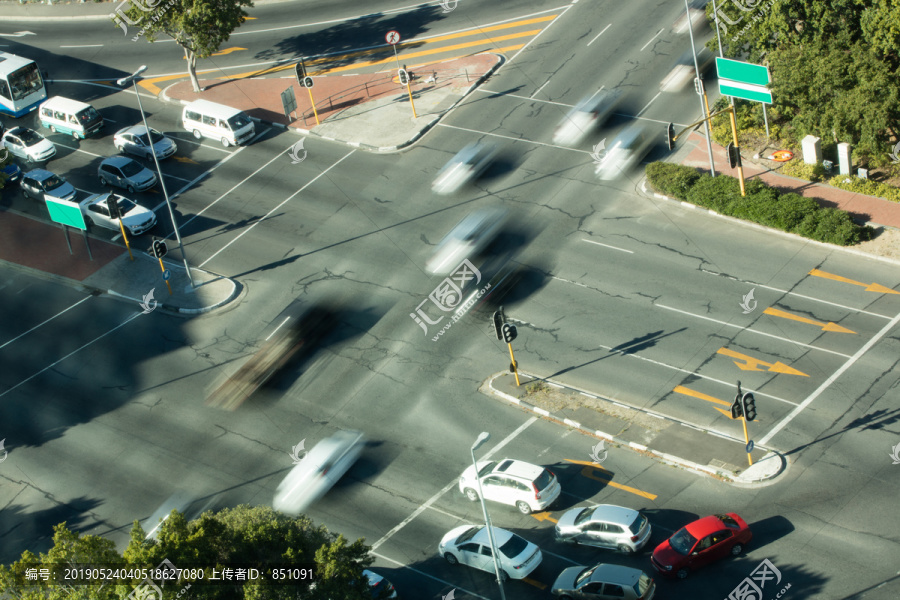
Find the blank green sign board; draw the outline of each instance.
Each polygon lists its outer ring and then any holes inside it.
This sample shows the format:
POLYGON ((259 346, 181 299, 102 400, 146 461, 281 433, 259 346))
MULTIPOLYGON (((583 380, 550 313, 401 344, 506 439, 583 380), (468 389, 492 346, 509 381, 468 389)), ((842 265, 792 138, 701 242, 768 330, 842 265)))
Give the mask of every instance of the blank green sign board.
POLYGON ((79 206, 71 203, 53 200, 48 198, 46 202, 52 221, 83 230, 87 230, 83 215, 79 206))
POLYGON ((724 58, 716 57, 717 75, 718 78, 754 85, 766 86, 770 81, 769 73, 767 67, 724 58))

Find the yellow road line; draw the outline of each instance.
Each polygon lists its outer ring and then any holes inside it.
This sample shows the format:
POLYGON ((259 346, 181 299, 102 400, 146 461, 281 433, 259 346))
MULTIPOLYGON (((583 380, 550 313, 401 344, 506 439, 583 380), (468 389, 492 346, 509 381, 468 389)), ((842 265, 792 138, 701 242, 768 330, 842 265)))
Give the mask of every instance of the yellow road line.
POLYGON ((825 323, 815 320, 790 313, 772 307, 764 309, 764 314, 796 321, 821 327, 823 331, 833 332, 850 333, 857 333, 832 322, 825 323))
POLYGON ((542 590, 546 589, 548 586, 536 580, 526 577, 521 580, 542 590))
POLYGON ((568 462, 585 466, 580 473, 590 479, 602 482, 609 486, 652 500, 656 499, 657 495, 611 481, 612 475, 609 471, 591 462, 568 459, 564 459, 568 462), (604 472, 609 477, 597 477, 590 471, 594 470, 604 472))
POLYGON ((817 269, 813 269, 808 273, 811 275, 827 279, 859 286, 867 286, 865 291, 883 293, 900 294, 900 292, 876 283, 867 284, 837 275, 825 272, 817 269))
POLYGON ((726 406, 731 406, 731 403, 727 402, 680 385, 672 390, 675 392, 705 400, 709 402, 717 403, 726 406))

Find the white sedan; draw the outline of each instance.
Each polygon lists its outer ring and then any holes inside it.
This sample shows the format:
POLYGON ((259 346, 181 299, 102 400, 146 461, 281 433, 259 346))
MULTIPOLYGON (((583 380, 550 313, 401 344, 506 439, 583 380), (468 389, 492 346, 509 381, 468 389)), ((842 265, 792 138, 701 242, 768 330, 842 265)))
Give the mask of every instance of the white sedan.
POLYGON ((33 163, 46 161, 53 157, 56 153, 55 145, 34 130, 23 127, 15 127, 6 132, 2 138, 2 144, 10 153, 19 158, 33 163))
POLYGON ((150 128, 150 137, 152 141, 152 151, 151 143, 148 139, 147 128, 142 125, 137 125, 117 131, 113 139, 116 149, 120 152, 124 152, 139 156, 150 160, 155 152, 157 159, 164 159, 174 154, 177 150, 177 146, 174 141, 154 129, 150 128))
MULTIPOLYGON (((491 573, 495 571, 488 532, 485 526, 463 525, 448 532, 442 539, 438 548, 439 552, 451 565, 464 564, 491 573)), ((500 566, 500 576, 502 580, 525 578, 542 562, 542 552, 536 545, 513 533, 501 528, 491 527, 496 548, 497 547, 500 566)))
POLYGON ((112 217, 109 210, 109 201, 113 198, 121 216, 122 223, 132 235, 140 235, 153 227, 156 223, 156 216, 154 212, 126 198, 113 193, 105 193, 103 194, 94 194, 79 203, 83 213, 93 224, 106 228, 116 230, 120 230, 119 218, 112 217))
POLYGON ((305 457, 300 460, 278 487, 273 502, 273 508, 285 513, 295 515, 299 514, 318 500, 345 474, 358 458, 365 444, 364 434, 357 431, 339 431, 331 437, 322 440, 311 449, 305 457))

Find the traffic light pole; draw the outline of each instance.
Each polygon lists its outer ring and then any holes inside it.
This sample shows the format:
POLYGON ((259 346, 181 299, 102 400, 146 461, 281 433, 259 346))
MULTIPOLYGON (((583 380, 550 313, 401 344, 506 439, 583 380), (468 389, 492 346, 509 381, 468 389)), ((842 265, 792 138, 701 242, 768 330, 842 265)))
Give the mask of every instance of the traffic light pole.
MULTIPOLYGON (((685 0, 685 4, 686 14, 692 50, 692 55, 694 59, 696 78, 702 89, 702 80, 700 76, 699 66, 697 60, 693 35, 693 26, 687 0, 685 0)), ((711 134, 709 120, 710 117, 708 107, 706 103, 706 119, 704 119, 711 175, 714 177, 716 176, 711 141, 711 134)), ((703 114, 704 108, 704 102, 705 92, 700 96, 701 114, 703 114)))
POLYGON ((517 387, 520 386, 520 382, 517 370, 517 364, 514 358, 514 355, 511 343, 509 341, 508 345, 511 358, 511 365, 516 379, 517 387))

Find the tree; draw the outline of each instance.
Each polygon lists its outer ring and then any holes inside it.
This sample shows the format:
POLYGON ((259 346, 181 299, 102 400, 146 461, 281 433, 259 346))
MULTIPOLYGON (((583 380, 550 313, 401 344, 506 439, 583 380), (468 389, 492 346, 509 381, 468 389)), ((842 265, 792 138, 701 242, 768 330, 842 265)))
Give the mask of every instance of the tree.
POLYGON ((253 7, 252 0, 145 0, 145 4, 140 4, 138 0, 132 0, 128 10, 110 14, 116 24, 127 32, 125 22, 142 29, 132 40, 136 40, 144 34, 149 42, 155 41, 160 34, 166 34, 177 42, 183 49, 193 90, 198 93, 200 89, 196 73, 197 58, 207 58, 220 49, 221 45, 229 39, 230 35, 248 16, 242 7, 253 7))
POLYGON ((54 546, 47 555, 36 556, 25 550, 21 559, 8 568, 0 565, 0 597, 7 593, 17 600, 122 600, 143 586, 148 590, 158 588, 163 591, 163 598, 185 597, 200 600, 370 600, 371 596, 362 570, 372 562, 368 546, 360 539, 348 544, 344 536, 331 533, 323 526, 317 526, 306 516, 288 517, 268 507, 240 506, 215 513, 209 511, 189 523, 180 512, 174 510, 159 528, 155 540, 148 540, 137 520, 131 531, 131 539, 123 554, 119 555, 111 541, 95 536, 80 536, 67 530, 64 523, 55 527, 54 546), (26 583, 24 578, 26 566, 47 566, 59 562, 112 565, 134 569, 172 566, 179 569, 200 568, 206 581, 216 572, 221 575, 223 569, 254 565, 305 568, 315 573, 314 579, 287 584, 259 580, 212 584, 190 579, 182 572, 180 579, 135 580, 111 585, 64 586, 48 582, 26 583))

